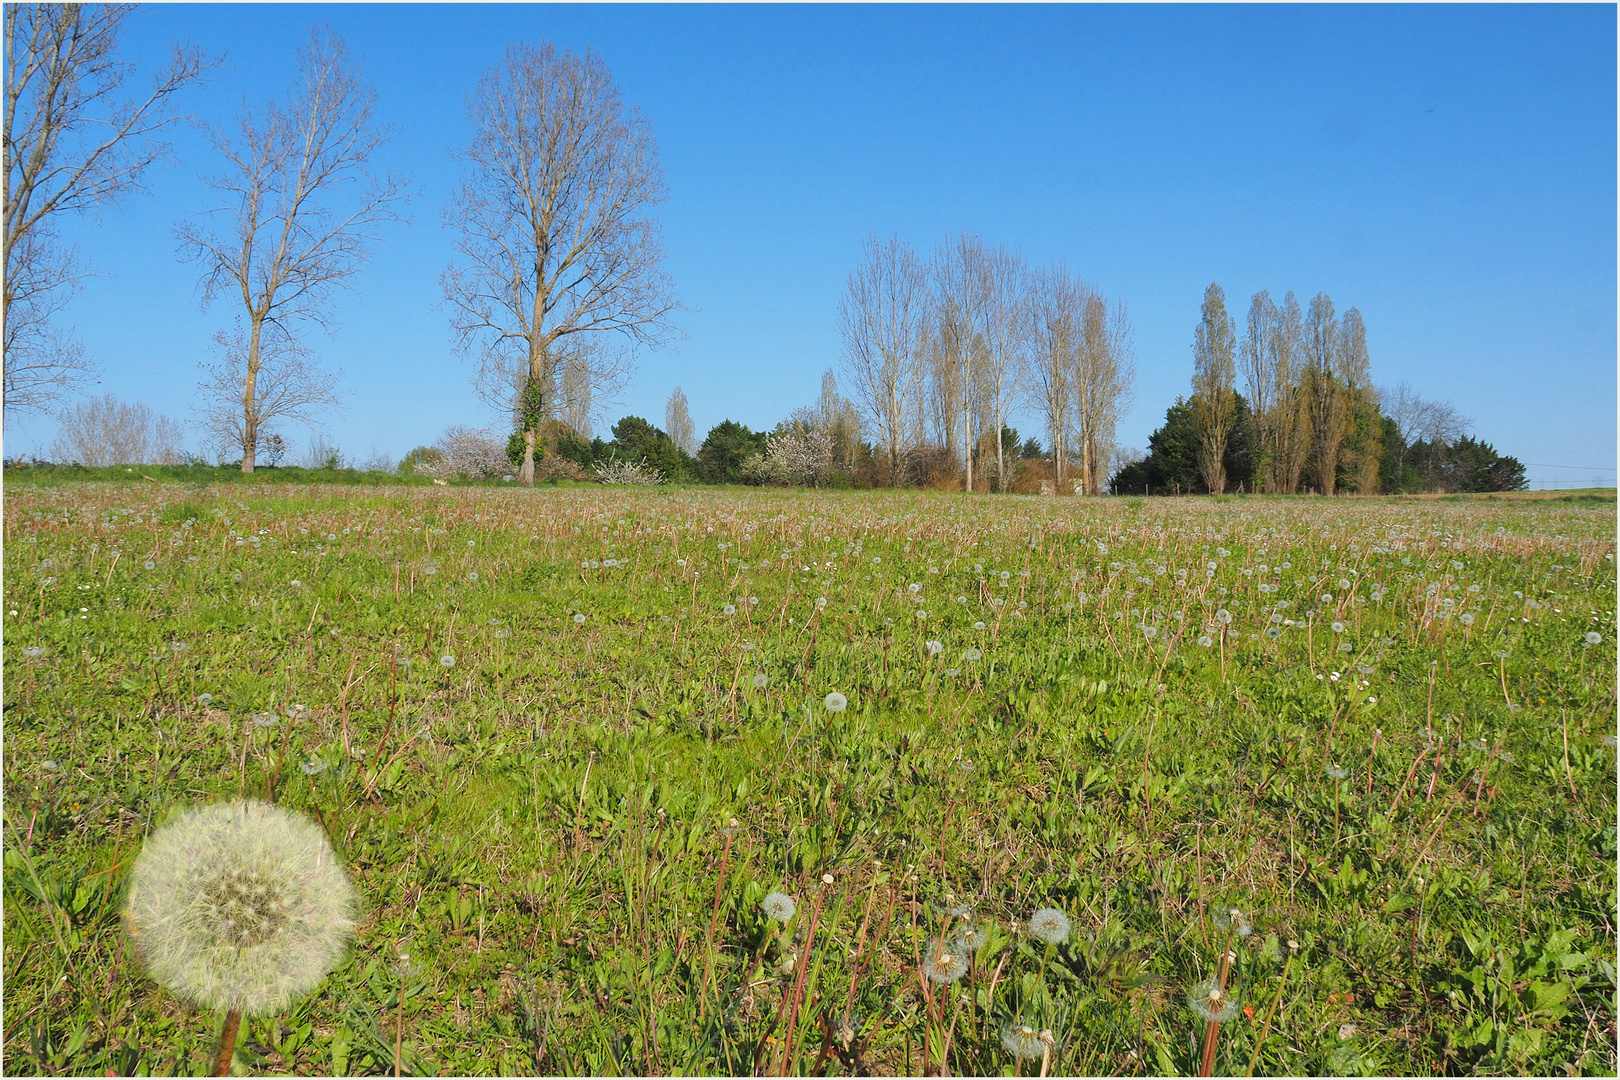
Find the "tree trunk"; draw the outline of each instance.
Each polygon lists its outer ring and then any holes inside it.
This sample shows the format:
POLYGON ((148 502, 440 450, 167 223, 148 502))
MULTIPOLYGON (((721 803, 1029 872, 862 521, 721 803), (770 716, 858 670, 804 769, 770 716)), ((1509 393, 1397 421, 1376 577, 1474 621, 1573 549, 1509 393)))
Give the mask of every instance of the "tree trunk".
POLYGON ((532 429, 524 431, 524 455, 519 478, 522 485, 526 487, 532 487, 534 483, 534 467, 536 436, 536 432, 532 429))
POLYGON ((243 397, 244 417, 241 471, 246 474, 252 474, 255 468, 260 419, 256 405, 256 382, 261 346, 262 322, 256 317, 252 322, 248 348, 243 397))

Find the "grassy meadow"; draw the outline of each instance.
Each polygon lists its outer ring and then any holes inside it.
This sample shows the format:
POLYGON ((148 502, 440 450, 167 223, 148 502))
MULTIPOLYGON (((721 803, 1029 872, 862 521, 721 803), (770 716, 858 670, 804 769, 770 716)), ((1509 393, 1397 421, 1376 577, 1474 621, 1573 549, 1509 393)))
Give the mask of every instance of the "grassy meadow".
POLYGON ((1613 496, 1547 500, 1079 499, 753 490, 463 488, 27 482, 9 478, 4 503, 4 1071, 12 1075, 206 1073, 222 1016, 181 1003, 145 975, 121 923, 127 873, 147 833, 188 806, 245 796, 270 799, 317 819, 349 869, 362 909, 350 957, 285 1014, 243 1021, 236 1071, 273 1074, 1196 1074, 1614 1074, 1616 1070, 1616 522, 1613 496))

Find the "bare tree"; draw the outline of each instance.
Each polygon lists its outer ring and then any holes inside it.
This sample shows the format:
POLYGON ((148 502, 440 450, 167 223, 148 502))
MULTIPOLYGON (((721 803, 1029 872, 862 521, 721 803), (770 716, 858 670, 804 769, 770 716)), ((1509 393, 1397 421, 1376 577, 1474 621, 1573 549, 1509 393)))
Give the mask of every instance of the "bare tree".
POLYGON ((994 429, 998 490, 1006 490, 1008 448, 1003 445, 1003 436, 1010 414, 1018 404, 1023 390, 1021 377, 1026 368, 1026 355, 1031 339, 1031 322, 1025 287, 1026 271, 1021 255, 999 245, 988 252, 978 265, 982 280, 981 332, 984 344, 982 360, 975 371, 978 394, 989 425, 994 429))
POLYGON ((183 427, 178 421, 155 413, 146 404, 126 404, 111 394, 82 401, 58 415, 59 429, 50 451, 52 459, 59 462, 93 466, 147 463, 156 464, 176 464, 180 462, 183 427))
POLYGON ((1068 439, 1074 423, 1076 386, 1082 335, 1081 325, 1090 290, 1060 265, 1036 271, 1031 280, 1034 343, 1029 352, 1029 370, 1027 379, 1043 417, 1052 448, 1058 490, 1065 490, 1068 439))
POLYGON ((863 245, 863 261, 849 276, 846 293, 840 300, 839 323, 844 345, 844 363, 853 383, 858 404, 874 428, 887 463, 891 483, 899 478, 902 457, 915 441, 913 406, 920 390, 923 373, 921 354, 927 315, 927 284, 925 268, 910 246, 893 237, 884 242, 870 237, 863 245))
POLYGON ((631 354, 571 343, 569 339, 613 336, 630 346, 660 344, 670 332, 669 316, 678 308, 670 283, 659 267, 664 253, 657 222, 648 212, 665 194, 650 124, 639 111, 624 104, 604 63, 595 55, 520 44, 509 47, 502 63, 484 74, 468 103, 475 136, 464 156, 467 174, 446 211, 447 222, 460 232, 459 259, 441 278, 460 343, 479 357, 478 387, 488 398, 509 400, 531 385, 536 406, 520 418, 525 444, 521 480, 533 484, 535 442, 540 424, 567 411, 558 400, 559 378, 574 380, 576 398, 609 393, 625 378, 631 354))
POLYGON ((665 431, 672 443, 678 448, 689 455, 695 454, 697 447, 693 423, 689 414, 686 396, 680 387, 676 387, 672 392, 666 405, 665 418, 665 431))
POLYGON ((839 393, 833 369, 829 368, 824 371, 815 417, 816 425, 829 435, 833 467, 849 470, 854 469, 861 447, 861 424, 859 415, 853 403, 839 393))
POLYGON ((1402 441, 1409 445, 1418 441, 1449 443, 1466 434, 1470 426, 1469 421, 1447 402, 1424 399, 1408 384, 1403 382, 1390 389, 1378 390, 1377 395, 1382 413, 1394 420, 1402 441))
MULTIPOLYGON (((204 305, 224 293, 239 299, 244 323, 239 358, 240 380, 230 384, 244 415, 240 429, 243 473, 252 473, 264 415, 258 410, 263 397, 256 385, 268 354, 278 349, 307 357, 302 364, 283 368, 283 379, 314 372, 307 355, 296 352, 296 331, 304 321, 329 330, 334 287, 345 284, 367 257, 377 225, 399 219, 395 207, 409 196, 405 181, 388 174, 374 175, 367 165, 390 132, 371 123, 375 93, 348 64, 344 43, 330 30, 315 30, 299 56, 299 72, 287 104, 270 104, 257 116, 247 111, 239 118, 235 140, 217 131, 212 139, 218 152, 227 160, 227 173, 209 182, 230 204, 212 214, 226 214, 230 224, 215 233, 200 222, 182 222, 176 229, 186 254, 203 265, 204 305)), ((217 378, 204 384, 205 389, 224 386, 217 378)), ((291 392, 316 403, 309 393, 291 392)))
POLYGON ((1280 404, 1289 390, 1287 371, 1281 372, 1283 380, 1279 386, 1279 371, 1272 359, 1272 351, 1276 344, 1281 314, 1267 291, 1262 290, 1251 297, 1244 334, 1238 346, 1236 365, 1243 375, 1255 431, 1256 443, 1253 449, 1256 487, 1269 492, 1274 491, 1277 462, 1278 424, 1281 412, 1280 404))
POLYGON ((562 365, 561 408, 561 419, 579 436, 588 439, 592 438, 593 431, 592 420, 594 403, 592 370, 588 363, 577 357, 569 357, 562 365))
POLYGON ((1224 457, 1235 414, 1234 330, 1224 303, 1224 292, 1217 283, 1210 283, 1204 295, 1200 321, 1195 330, 1192 417, 1199 439, 1198 467, 1211 494, 1224 494, 1227 481, 1224 464, 1224 457))
POLYGON ((984 291, 986 276, 981 269, 988 255, 982 241, 976 236, 964 232, 938 250, 932 262, 932 320, 938 345, 937 372, 950 374, 943 380, 936 375, 935 390, 936 410, 952 410, 950 427, 960 421, 965 472, 965 490, 972 492, 974 485, 974 459, 980 441, 979 374, 980 358, 985 350, 982 329, 985 305, 984 291))
POLYGON ((1285 293, 1270 351, 1275 383, 1279 388, 1275 482, 1277 491, 1290 494, 1298 491, 1313 444, 1309 382, 1306 372, 1307 361, 1303 315, 1295 294, 1291 290, 1285 293))
POLYGON ((137 186, 146 167, 168 151, 157 135, 177 117, 170 111, 176 94, 210 66, 197 51, 178 48, 147 90, 129 99, 121 95, 133 67, 117 59, 118 38, 135 5, 14 3, 5 7, 6 68, 4 150, 6 177, 4 204, 4 409, 45 410, 80 383, 91 369, 81 348, 50 321, 75 294, 84 272, 73 252, 60 244, 55 224, 64 215, 88 211, 137 186))
POLYGON ((1077 366, 1072 381, 1074 389, 1076 440, 1080 455, 1079 491, 1099 496, 1106 485, 1114 456, 1117 422, 1132 400, 1135 369, 1133 332, 1122 302, 1110 306, 1095 292, 1086 298, 1080 321, 1080 345, 1075 355, 1077 366))
POLYGON ((200 365, 205 378, 199 383, 201 423, 222 456, 234 451, 246 454, 251 440, 256 456, 263 449, 277 465, 286 444, 273 441, 282 437, 271 430, 279 422, 294 421, 310 425, 319 411, 338 404, 340 373, 320 368, 296 338, 279 334, 262 336, 257 361, 249 363, 249 342, 240 325, 215 335, 216 358, 200 365))
POLYGON ((925 367, 925 424, 931 441, 941 448, 947 460, 956 461, 958 451, 959 423, 963 413, 961 382, 963 374, 959 361, 964 348, 959 339, 962 328, 950 318, 949 310, 936 305, 930 320, 923 355, 925 367))

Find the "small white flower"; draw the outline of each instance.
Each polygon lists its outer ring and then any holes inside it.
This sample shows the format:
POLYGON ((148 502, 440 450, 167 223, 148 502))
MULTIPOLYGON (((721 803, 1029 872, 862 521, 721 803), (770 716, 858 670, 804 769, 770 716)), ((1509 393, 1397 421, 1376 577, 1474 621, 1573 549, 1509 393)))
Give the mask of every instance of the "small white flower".
POLYGON ((841 693, 834 691, 825 696, 823 703, 827 711, 834 713, 842 712, 847 706, 847 698, 841 693))

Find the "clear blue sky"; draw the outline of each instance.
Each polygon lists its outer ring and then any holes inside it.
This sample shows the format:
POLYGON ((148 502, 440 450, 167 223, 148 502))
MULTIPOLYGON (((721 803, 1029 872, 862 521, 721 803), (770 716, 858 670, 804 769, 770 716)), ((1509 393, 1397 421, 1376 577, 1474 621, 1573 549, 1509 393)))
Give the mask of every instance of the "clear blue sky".
MULTIPOLYGON (((324 20, 343 36, 377 90, 379 116, 399 129, 383 157, 420 186, 408 226, 395 227, 339 303, 336 336, 311 339, 325 363, 343 369, 346 404, 325 426, 352 459, 431 442, 451 423, 504 424, 471 393, 471 368, 454 354, 437 280, 452 251, 439 213, 459 171, 451 153, 468 141, 464 96, 510 41, 595 50, 654 125, 670 194, 660 213, 687 336, 674 351, 648 353, 612 418, 633 411, 660 424, 670 388, 684 386, 699 433, 727 416, 763 428, 816 397, 821 371, 840 360, 835 305, 865 235, 897 232, 923 250, 963 228, 1021 249, 1033 263, 1061 259, 1131 311, 1140 375, 1120 441, 1140 447, 1190 378, 1192 335, 1204 286, 1219 281, 1239 320, 1253 291, 1327 293, 1364 314, 1376 383, 1403 382, 1455 404, 1497 448, 1532 464, 1532 479, 1614 478, 1616 454, 1616 9, 1612 6, 1098 7, 170 6, 142 8, 127 45, 147 71, 170 42, 187 38, 227 64, 186 106, 210 123, 284 92, 310 25, 324 20), (1603 466, 1606 474, 1538 466, 1603 466)), ((197 176, 218 166, 200 138, 180 132, 177 163, 150 172, 147 193, 65 231, 100 272, 66 315, 105 370, 100 388, 192 422, 198 361, 233 313, 224 303, 200 311, 195 267, 176 261, 173 222, 211 203, 197 176)), ((51 423, 39 420, 9 431, 8 455, 49 443, 51 423)))

